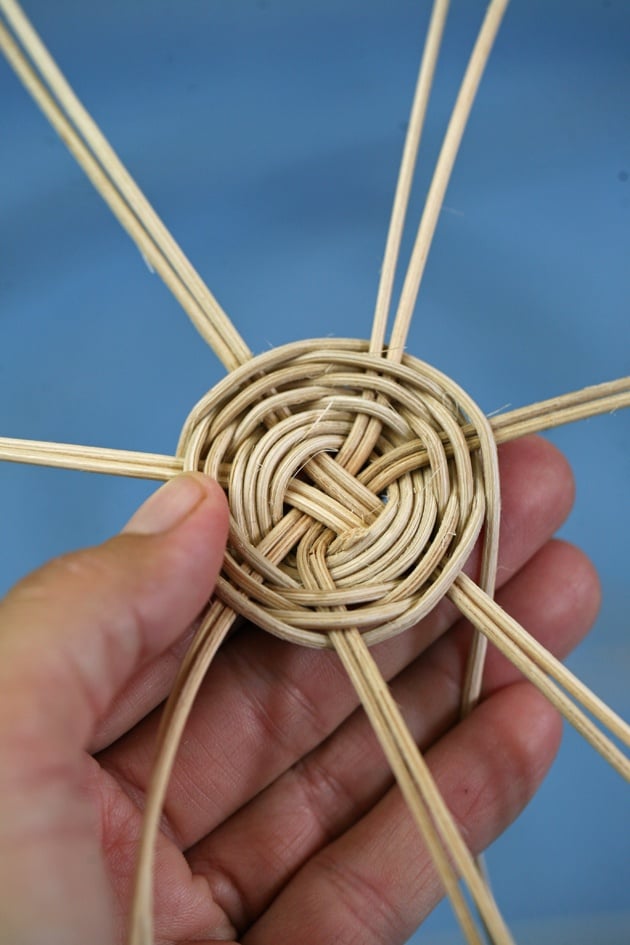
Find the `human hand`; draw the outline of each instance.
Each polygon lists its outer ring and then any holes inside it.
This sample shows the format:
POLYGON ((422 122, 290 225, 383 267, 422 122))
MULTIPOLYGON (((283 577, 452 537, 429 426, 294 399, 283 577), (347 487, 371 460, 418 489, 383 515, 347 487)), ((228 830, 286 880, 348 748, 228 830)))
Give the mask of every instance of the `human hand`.
MULTIPOLYGON (((160 709, 192 633, 191 624, 212 591, 223 553, 227 518, 220 489, 202 476, 185 476, 158 493, 134 516, 124 533, 99 548, 78 552, 49 564, 17 585, 0 606, 0 941, 4 945, 110 945, 124 940, 144 798, 151 770, 160 709)), ((173 773, 157 849, 155 891, 157 943, 240 942, 244 945, 403 942, 442 896, 434 871, 353 691, 334 653, 302 649, 246 626, 223 645, 198 696, 173 773)), ((556 752, 561 722, 545 701, 496 651, 489 653, 482 702, 467 720, 455 725, 469 631, 446 601, 419 626, 372 650, 469 844, 478 853, 506 828, 534 793, 556 752)), ((534 437, 501 448, 503 507, 498 600, 555 653, 564 656, 589 628, 598 606, 598 580, 582 553, 550 538, 569 512, 573 491, 567 464, 552 447, 534 437)))

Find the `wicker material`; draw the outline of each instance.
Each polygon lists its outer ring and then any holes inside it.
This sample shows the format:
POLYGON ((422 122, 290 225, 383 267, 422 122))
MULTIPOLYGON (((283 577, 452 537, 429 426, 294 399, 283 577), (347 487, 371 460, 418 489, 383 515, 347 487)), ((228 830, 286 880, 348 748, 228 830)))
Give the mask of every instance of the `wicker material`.
POLYGON ((409 356, 398 366, 366 353, 366 343, 323 339, 290 345, 268 352, 230 375, 194 408, 185 425, 178 451, 187 469, 202 469, 225 484, 232 515, 229 549, 217 596, 237 612, 284 639, 312 646, 330 646, 329 631, 357 626, 371 644, 411 627, 441 599, 466 561, 481 530, 496 473, 496 450, 488 421, 465 393, 434 369, 409 356), (377 419, 381 431, 373 453, 354 476, 331 457, 341 450, 357 417, 377 419), (323 559, 332 589, 319 588, 310 565, 314 557, 323 559), (462 428, 470 418, 484 448, 471 454, 462 428), (410 453, 407 446, 421 440, 427 451, 410 453))
POLYGON ((520 435, 630 405, 629 377, 488 419, 462 389, 440 372, 403 352, 418 290, 459 143, 507 0, 492 0, 472 53, 431 184, 396 314, 387 333, 394 275, 426 106, 448 7, 446 0, 435 1, 418 80, 392 216, 370 341, 320 339, 295 343, 255 357, 147 202, 68 85, 14 0, 0 0, 0 7, 14 36, 0 22, 0 45, 8 60, 144 255, 166 283, 231 374, 195 406, 186 421, 175 457, 0 438, 0 459, 163 479, 185 470, 203 470, 220 481, 228 494, 231 516, 229 545, 217 590, 184 659, 163 716, 154 776, 148 797, 130 935, 130 945, 151 945, 153 851, 168 779, 198 686, 238 614, 291 643, 336 649, 373 726, 469 942, 485 940, 458 883, 463 877, 490 941, 504 945, 511 940, 481 873, 462 839, 367 648, 414 625, 447 595, 477 628, 464 687, 462 714, 472 710, 479 694, 487 638, 514 663, 617 770, 630 780, 630 761, 603 729, 630 747, 630 729, 493 602, 500 509, 496 444, 520 435), (478 584, 461 572, 481 534, 482 560, 478 584))

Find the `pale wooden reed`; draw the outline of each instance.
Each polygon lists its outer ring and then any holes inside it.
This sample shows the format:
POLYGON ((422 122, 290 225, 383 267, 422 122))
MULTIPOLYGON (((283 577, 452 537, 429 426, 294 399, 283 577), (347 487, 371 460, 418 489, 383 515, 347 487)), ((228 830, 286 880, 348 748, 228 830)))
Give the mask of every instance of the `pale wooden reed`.
POLYGON ((479 695, 486 635, 500 648, 618 771, 628 778, 630 762, 575 703, 579 703, 625 745, 630 745, 629 727, 552 657, 492 601, 496 567, 499 503, 495 443, 630 404, 630 380, 626 378, 485 420, 461 390, 402 355, 414 306, 445 192, 470 109, 508 0, 492 0, 461 88, 431 184, 388 345, 385 340, 395 270, 425 112, 448 7, 446 0, 435 1, 418 79, 388 237, 369 350, 341 343, 326 355, 344 367, 301 387, 304 359, 315 365, 319 356, 307 346, 296 354, 297 371, 264 376, 273 357, 250 360, 250 350, 138 189, 61 74, 15 0, 0 0, 0 8, 27 53, 26 57, 0 23, 0 44, 10 63, 144 255, 171 289, 204 337, 236 378, 245 375, 250 389, 227 387, 230 404, 217 406, 215 391, 194 408, 185 426, 176 457, 0 438, 0 459, 167 480, 184 469, 202 469, 230 488, 233 511, 231 542, 217 594, 182 665, 162 721, 154 779, 149 794, 131 927, 131 945, 152 944, 152 877, 154 848, 161 810, 177 748, 198 687, 238 611, 278 635, 309 646, 334 646, 351 678, 434 861, 469 943, 484 941, 457 882, 464 878, 491 942, 504 945, 512 941, 490 893, 465 846, 366 646, 403 629, 446 593, 480 630, 465 680, 463 711, 469 712, 479 695), (410 538, 404 515, 419 523, 411 553, 420 556, 438 510, 443 520, 424 564, 437 578, 438 589, 423 590, 422 568, 398 584, 392 578, 355 585, 352 577, 335 583, 326 554, 349 557, 387 514, 376 497, 385 489, 398 498, 405 515, 391 514, 391 528, 378 539, 385 547, 410 538), (486 593, 460 572, 485 520, 480 582, 486 593), (235 436, 246 446, 235 463, 224 461, 235 436), (298 541, 297 570, 277 568, 298 541), (434 396, 432 384, 453 405, 454 420, 434 396), (451 494, 446 461, 453 457, 457 490, 451 494), (418 375, 428 392, 426 401, 412 392, 418 375), (415 493, 436 489, 436 500, 414 500, 415 493), (294 477, 304 467, 318 489, 294 477), (251 474, 244 453, 267 471, 251 474), (463 460, 480 452, 483 460, 468 467, 463 460), (458 539, 442 566, 439 555, 451 546, 453 535, 458 539), (443 428, 431 430, 437 416, 443 428), (412 387, 401 394, 401 381, 412 387))
POLYGON ((0 23, 0 46, 9 62, 84 171, 152 267, 158 272, 191 319, 197 329, 229 370, 251 358, 251 352, 228 317, 129 174, 85 108, 81 104, 17 2, 13 0, 0 0, 0 8, 31 61, 32 66, 0 23), (44 81, 39 79, 32 65, 36 67, 44 81))
POLYGON ((546 697, 619 774, 630 782, 630 760, 619 750, 611 739, 601 732, 578 706, 572 704, 570 699, 551 679, 556 680, 579 703, 626 746, 630 749, 630 726, 596 696, 512 618, 490 599, 464 574, 460 574, 447 593, 458 608, 546 697))
MULTIPOLYGON (((182 472, 184 463, 180 457, 120 449, 5 437, 0 437, 0 460, 5 461, 158 481, 165 481, 182 472)), ((586 388, 489 417, 495 440, 498 444, 599 415, 611 413, 630 406, 630 376, 586 388)), ((412 441, 399 451, 400 472, 427 464, 426 451, 419 440, 412 441)), ((463 426, 470 451, 479 446, 475 433, 463 426)), ((225 473, 219 473, 219 480, 225 485, 225 473)))

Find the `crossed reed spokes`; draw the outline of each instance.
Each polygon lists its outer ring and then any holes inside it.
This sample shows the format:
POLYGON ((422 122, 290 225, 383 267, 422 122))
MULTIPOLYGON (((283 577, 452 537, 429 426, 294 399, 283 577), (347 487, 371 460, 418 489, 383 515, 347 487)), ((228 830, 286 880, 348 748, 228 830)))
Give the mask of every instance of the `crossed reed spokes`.
POLYGON ((165 706, 145 816, 129 941, 131 945, 151 945, 153 854, 165 793, 183 729, 201 680, 238 614, 292 643, 336 649, 376 733, 469 943, 512 941, 479 868, 462 839, 367 647, 411 627, 446 595, 477 628, 463 687, 462 715, 472 710, 479 696, 487 639, 502 651, 620 773, 630 781, 630 762, 617 743, 630 747, 630 728, 493 602, 500 510, 496 444, 524 434, 630 405, 630 377, 487 419, 465 392, 439 372, 403 351, 437 220, 466 121, 508 0, 492 0, 476 41, 446 133, 389 333, 392 289, 422 128, 448 8, 447 0, 434 1, 416 88, 388 234, 370 341, 319 339, 295 343, 255 357, 139 190, 65 80, 15 0, 1 0, 0 46, 14 69, 152 267, 160 275, 231 374, 196 405, 185 423, 175 457, 0 437, 0 459, 167 480, 183 470, 203 470, 222 483, 230 503, 231 529, 222 575, 165 706), (462 571, 477 540, 483 546, 478 584, 462 571), (462 878, 481 922, 461 891, 462 878))

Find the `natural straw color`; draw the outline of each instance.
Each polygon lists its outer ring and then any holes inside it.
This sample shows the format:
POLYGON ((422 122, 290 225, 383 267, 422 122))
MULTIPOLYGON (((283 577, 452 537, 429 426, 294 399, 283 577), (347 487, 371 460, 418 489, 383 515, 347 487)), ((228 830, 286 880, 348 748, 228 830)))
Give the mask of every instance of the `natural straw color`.
POLYGON ((1 0, 0 7, 12 29, 48 87, 40 80, 7 32, 0 23, 0 44, 7 59, 57 132, 152 267, 159 273, 189 316, 200 333, 229 369, 247 360, 252 354, 229 319, 126 170, 94 121, 79 101, 19 6, 14 0, 1 0))
POLYGON ((393 287, 419 147, 430 93, 449 6, 448 0, 435 2, 429 25, 409 120, 387 236, 373 319, 370 343, 370 353, 382 355, 389 316, 393 287))
POLYGON ((567 695, 546 676, 554 678, 603 725, 608 727, 613 735, 630 749, 630 727, 604 703, 494 602, 487 597, 465 574, 460 574, 447 594, 458 608, 546 697, 584 737, 626 780, 630 781, 630 761, 607 736, 600 731, 578 706, 573 705, 567 695))
POLYGON ((513 941, 476 865, 457 828, 418 749, 410 735, 398 708, 367 648, 364 639, 356 630, 346 633, 336 630, 331 633, 335 647, 354 686, 395 776, 404 798, 432 856, 438 873, 449 896, 456 915, 469 943, 483 943, 485 936, 480 936, 475 921, 458 885, 458 875, 465 879, 487 934, 495 945, 508 945, 513 941), (448 850, 453 863, 443 853, 448 850))
POLYGON ((293 343, 255 358, 139 190, 61 74, 15 0, 0 0, 0 8, 23 49, 0 22, 0 44, 8 60, 144 255, 160 275, 231 373, 193 408, 183 428, 176 456, 0 438, 0 459, 162 480, 186 470, 201 470, 217 479, 227 492, 232 516, 228 548, 217 592, 184 659, 163 716, 145 817, 129 940, 132 945, 153 945, 153 857, 164 798, 184 727, 203 676, 238 614, 291 643, 336 649, 374 729, 469 943, 507 945, 512 941, 485 882, 462 839, 367 647, 408 629, 447 595, 478 630, 464 683, 463 713, 472 711, 480 690, 486 638, 496 645, 622 775, 630 779, 630 761, 603 730, 630 748, 630 728, 493 602, 500 506, 496 444, 532 432, 630 405, 630 377, 487 419, 459 386, 432 367, 403 352, 422 275, 459 144, 507 0, 492 0, 463 80, 429 191, 390 337, 386 340, 394 277, 422 128, 448 8, 447 0, 434 2, 412 109, 388 235, 370 342, 323 339, 293 343), (483 550, 478 584, 461 571, 478 539, 483 550), (465 882, 482 928, 459 887, 465 882))
MULTIPOLYGON (((180 457, 117 449, 4 437, 0 437, 0 460, 21 463, 150 480, 165 481, 182 472, 184 463, 180 457)), ((611 382, 607 382, 490 417, 489 421, 495 441, 501 444, 528 434, 543 431, 605 413, 613 413, 630 405, 630 375, 611 382)), ((412 440, 390 457, 401 463, 405 463, 408 470, 428 464, 428 456, 421 440, 412 440)), ((472 427, 466 424, 462 428, 470 451, 476 449, 479 444, 472 427)), ((220 469, 219 480, 225 484, 225 471, 220 469)), ((445 452, 450 455, 448 444, 445 452)))

